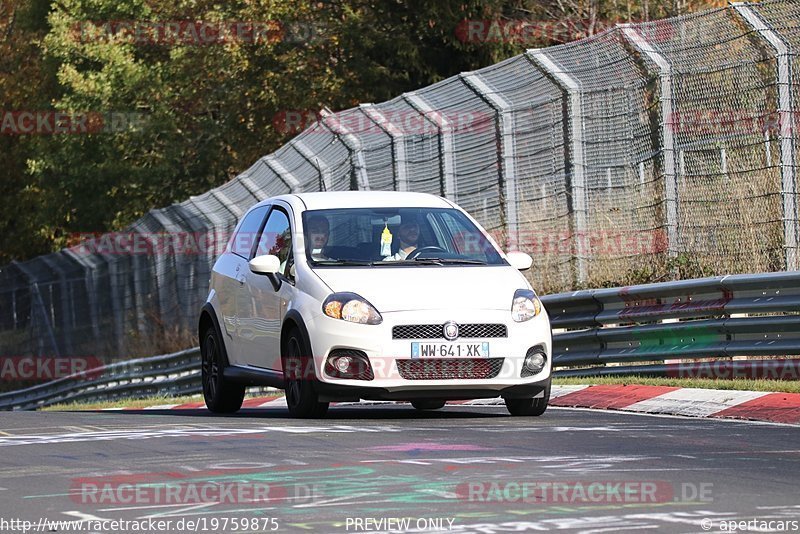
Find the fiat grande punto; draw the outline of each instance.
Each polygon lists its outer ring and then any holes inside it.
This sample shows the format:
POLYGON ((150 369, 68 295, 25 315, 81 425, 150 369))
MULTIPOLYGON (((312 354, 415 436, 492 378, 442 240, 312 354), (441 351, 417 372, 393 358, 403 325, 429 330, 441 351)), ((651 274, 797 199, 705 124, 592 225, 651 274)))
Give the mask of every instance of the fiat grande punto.
POLYGON ((385 400, 406 401, 419 410, 441 409, 448 400, 502 397, 511 415, 542 415, 549 401, 551 377, 551 331, 548 316, 537 295, 521 272, 531 268, 531 257, 519 251, 503 252, 488 233, 466 212, 447 199, 427 194, 400 192, 325 192, 282 195, 259 202, 242 217, 225 249, 212 269, 209 294, 199 317, 203 395, 207 406, 212 412, 229 413, 240 409, 247 386, 262 385, 284 389, 290 415, 303 418, 323 417, 331 401, 385 400))

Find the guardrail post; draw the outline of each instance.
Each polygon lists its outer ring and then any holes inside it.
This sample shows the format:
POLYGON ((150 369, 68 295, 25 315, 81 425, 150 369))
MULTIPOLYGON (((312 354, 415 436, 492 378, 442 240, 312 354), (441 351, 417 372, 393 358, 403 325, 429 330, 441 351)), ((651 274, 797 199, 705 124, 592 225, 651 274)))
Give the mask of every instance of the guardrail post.
POLYGON ((514 141, 514 126, 512 106, 500 93, 491 89, 477 73, 471 72, 460 74, 461 78, 468 87, 485 102, 493 108, 497 115, 500 137, 500 175, 504 185, 505 207, 505 221, 507 229, 507 235, 506 244, 507 250, 516 250, 519 245, 519 222, 517 210, 518 204, 514 141))
POLYGON ((420 95, 414 92, 402 94, 402 96, 407 102, 428 121, 436 127, 439 133, 439 144, 441 160, 441 171, 443 179, 442 186, 442 195, 447 198, 456 200, 456 188, 454 159, 453 152, 453 133, 451 124, 441 111, 434 110, 420 95))
POLYGON ((776 79, 778 91, 778 104, 780 156, 785 263, 786 270, 798 270, 800 266, 798 259, 798 232, 797 187, 795 173, 794 134, 794 106, 792 92, 792 64, 789 45, 746 3, 736 2, 731 4, 739 15, 775 50, 777 67, 776 79))
POLYGON ((320 178, 320 191, 330 191, 332 188, 331 172, 329 167, 326 162, 320 160, 320 158, 300 139, 294 138, 290 143, 304 159, 318 171, 320 178))
POLYGON ((389 135, 392 140, 394 181, 396 191, 408 191, 408 181, 406 165, 407 161, 406 156, 405 143, 403 131, 392 123, 379 109, 372 104, 362 104, 359 106, 365 114, 376 126, 389 135))
POLYGON ((678 180, 676 170, 676 164, 674 134, 674 122, 672 76, 671 65, 634 27, 628 24, 619 24, 623 36, 637 49, 654 63, 659 68, 661 115, 661 134, 663 146, 665 209, 665 222, 667 230, 667 247, 668 255, 672 257, 677 256, 679 247, 678 220, 678 180))
POLYGON ((571 161, 572 171, 568 176, 575 237, 576 241, 576 277, 579 284, 585 283, 588 277, 587 259, 589 255, 587 225, 588 214, 587 203, 587 191, 585 177, 585 158, 584 154, 582 97, 579 81, 559 66, 543 50, 531 49, 527 51, 527 56, 569 95, 569 116, 564 118, 569 127, 571 138, 571 161))
POLYGON ((321 110, 321 124, 339 138, 349 151, 351 159, 353 162, 356 178, 356 182, 358 190, 370 190, 369 182, 367 173, 362 144, 359 138, 350 131, 346 126, 341 123, 336 115, 327 109, 321 110))

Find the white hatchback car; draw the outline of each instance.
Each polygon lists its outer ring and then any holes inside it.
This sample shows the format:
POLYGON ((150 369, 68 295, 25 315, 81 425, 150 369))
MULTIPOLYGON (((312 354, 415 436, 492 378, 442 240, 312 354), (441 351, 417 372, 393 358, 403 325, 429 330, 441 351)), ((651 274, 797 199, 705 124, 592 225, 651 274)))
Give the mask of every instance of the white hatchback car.
POLYGON ((552 342, 548 315, 521 271, 531 267, 531 257, 521 252, 503 253, 489 235, 467 213, 448 200, 428 194, 397 192, 325 192, 283 195, 260 202, 245 214, 212 271, 210 293, 200 315, 199 330, 202 352, 202 380, 205 403, 212 412, 233 412, 241 408, 246 385, 266 385, 285 389, 289 414, 298 417, 322 417, 331 401, 355 401, 362 399, 410 401, 416 409, 439 409, 449 400, 502 397, 512 415, 542 415, 549 402, 552 342))

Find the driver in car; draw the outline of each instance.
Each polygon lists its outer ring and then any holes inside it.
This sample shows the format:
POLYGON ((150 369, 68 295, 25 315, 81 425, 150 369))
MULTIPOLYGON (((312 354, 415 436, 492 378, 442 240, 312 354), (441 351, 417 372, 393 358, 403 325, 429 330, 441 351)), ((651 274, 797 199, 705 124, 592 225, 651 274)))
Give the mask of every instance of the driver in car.
POLYGON ((400 246, 396 254, 385 257, 383 261, 401 261, 406 259, 417 248, 420 230, 418 220, 412 216, 403 216, 401 223, 398 228, 397 233, 400 246))
POLYGON ((307 229, 308 241, 310 246, 312 259, 316 261, 323 261, 331 259, 325 255, 325 248, 327 245, 329 237, 329 222, 326 217, 317 215, 310 217, 306 225, 307 229))

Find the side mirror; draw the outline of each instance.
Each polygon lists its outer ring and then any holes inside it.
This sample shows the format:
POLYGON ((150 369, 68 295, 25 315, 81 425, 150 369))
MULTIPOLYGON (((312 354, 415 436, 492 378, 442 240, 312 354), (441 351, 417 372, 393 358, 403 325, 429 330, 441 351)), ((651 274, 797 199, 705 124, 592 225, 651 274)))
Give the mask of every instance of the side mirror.
POLYGON ((249 267, 252 273, 262 275, 268 275, 277 273, 280 269, 280 259, 274 255, 263 255, 255 257, 249 261, 249 267))
POLYGON ((513 251, 506 253, 506 257, 511 266, 521 271, 526 270, 530 268, 532 264, 532 260, 531 256, 526 253, 518 251, 513 251))

